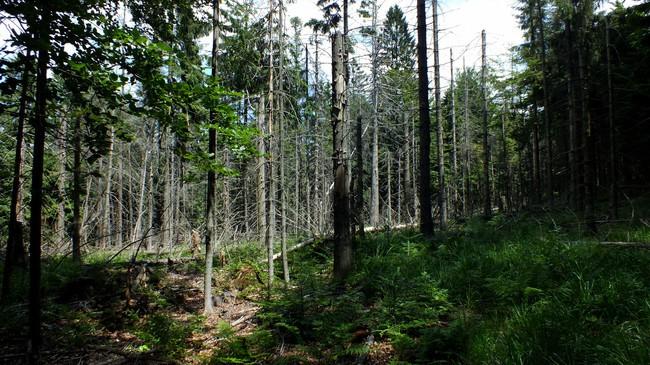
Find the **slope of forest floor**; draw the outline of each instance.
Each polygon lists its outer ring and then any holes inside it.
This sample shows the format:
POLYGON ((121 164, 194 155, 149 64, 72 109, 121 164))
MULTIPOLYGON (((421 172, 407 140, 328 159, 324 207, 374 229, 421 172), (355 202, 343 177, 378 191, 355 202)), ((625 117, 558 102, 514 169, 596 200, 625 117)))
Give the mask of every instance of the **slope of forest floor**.
MULTIPOLYGON (((323 240, 290 253, 292 282, 286 287, 281 281, 281 265, 277 265, 277 285, 269 299, 264 284, 267 278, 262 264, 263 250, 255 245, 244 245, 230 251, 230 262, 216 271, 215 290, 217 305, 214 316, 202 316, 202 264, 200 260, 148 261, 146 277, 126 295, 125 290, 135 267, 123 259, 106 264, 106 257, 92 257, 81 268, 59 257, 45 264, 44 363, 69 364, 364 364, 413 363, 470 364, 650 364, 650 251, 641 246, 602 245, 602 241, 650 243, 650 230, 644 218, 650 217, 637 210, 631 220, 600 224, 599 233, 589 235, 572 214, 560 212, 497 216, 489 221, 473 219, 427 241, 414 231, 406 230, 370 234, 356 242, 354 270, 344 288, 331 284, 331 243, 323 240)), ((26 304, 13 304, 0 308, 1 363, 20 363, 26 336, 26 304)), ((20 298, 22 288, 17 288, 15 295, 20 298)))

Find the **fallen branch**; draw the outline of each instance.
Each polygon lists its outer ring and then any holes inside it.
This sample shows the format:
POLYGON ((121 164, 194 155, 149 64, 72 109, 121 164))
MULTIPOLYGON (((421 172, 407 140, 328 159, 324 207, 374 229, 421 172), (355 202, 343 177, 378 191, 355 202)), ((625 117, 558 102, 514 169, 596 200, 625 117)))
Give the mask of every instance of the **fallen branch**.
MULTIPOLYGON (((366 227, 363 232, 376 232, 385 230, 389 229, 390 230, 397 230, 415 227, 418 226, 415 224, 403 224, 390 227, 383 226, 377 227, 366 227)), ((317 238, 311 238, 304 241, 293 246, 287 250, 287 253, 294 251, 309 245, 315 242, 317 238)), ((282 255, 281 251, 280 253, 273 254, 273 260, 279 259, 282 255)), ((262 264, 267 262, 268 258, 265 258, 261 260, 258 262, 262 264)))
POLYGON ((636 242, 599 242, 600 245, 617 247, 634 248, 650 249, 650 243, 636 242))
MULTIPOLYGON (((287 253, 297 250, 315 242, 315 238, 312 238, 297 244, 293 246, 287 250, 287 253)), ((278 253, 273 255, 273 260, 275 260, 281 257, 283 253, 278 253)), ((266 258, 265 258, 261 260, 260 259, 259 263, 266 263, 268 259, 266 258)))
POLYGON ((252 314, 245 315, 231 323, 231 327, 235 327, 244 322, 252 318, 256 315, 256 313, 252 313, 252 314))
POLYGON ((248 313, 252 311, 257 312, 257 310, 260 308, 254 307, 250 308, 248 308, 244 310, 240 311, 237 312, 232 315, 238 315, 248 313))

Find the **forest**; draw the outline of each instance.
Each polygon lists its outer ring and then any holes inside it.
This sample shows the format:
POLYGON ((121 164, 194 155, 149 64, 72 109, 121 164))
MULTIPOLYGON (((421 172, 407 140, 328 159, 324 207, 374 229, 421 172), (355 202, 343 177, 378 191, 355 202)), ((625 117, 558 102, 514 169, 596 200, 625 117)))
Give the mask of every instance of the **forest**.
POLYGON ((650 364, 650 11, 649 0, 511 0, 524 39, 504 54, 493 50, 499 38, 484 29, 468 44, 450 46, 449 36, 465 27, 446 28, 454 1, 301 0, 0 0, 0 364, 650 364), (320 9, 305 18, 290 16, 289 7, 309 2, 320 9))

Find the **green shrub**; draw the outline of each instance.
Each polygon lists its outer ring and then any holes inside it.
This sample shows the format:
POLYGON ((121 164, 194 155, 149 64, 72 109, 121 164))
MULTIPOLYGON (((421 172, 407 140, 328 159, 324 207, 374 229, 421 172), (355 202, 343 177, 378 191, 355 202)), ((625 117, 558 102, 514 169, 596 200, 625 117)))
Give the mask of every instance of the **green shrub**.
POLYGON ((158 352, 169 358, 178 358, 183 355, 188 347, 187 340, 195 330, 197 330, 200 324, 200 320, 197 316, 189 323, 182 323, 175 320, 167 315, 158 313, 150 316, 140 327, 135 334, 143 341, 142 350, 153 350, 158 352))

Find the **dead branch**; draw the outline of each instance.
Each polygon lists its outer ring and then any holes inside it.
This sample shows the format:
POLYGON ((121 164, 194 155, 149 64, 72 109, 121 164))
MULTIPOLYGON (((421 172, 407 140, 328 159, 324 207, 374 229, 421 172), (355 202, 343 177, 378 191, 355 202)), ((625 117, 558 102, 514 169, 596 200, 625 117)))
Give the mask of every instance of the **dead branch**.
POLYGON ((650 249, 650 243, 636 242, 601 242, 598 244, 605 246, 621 247, 626 248, 635 248, 650 249))

